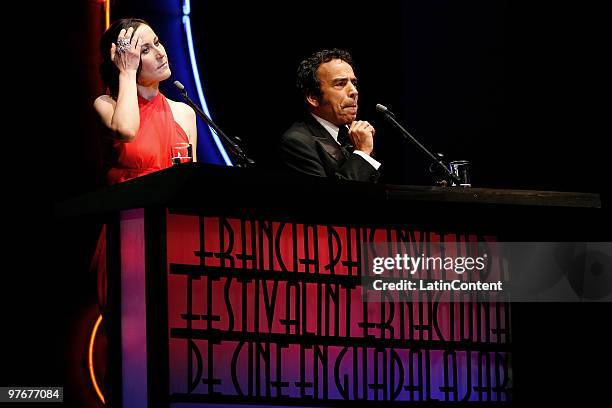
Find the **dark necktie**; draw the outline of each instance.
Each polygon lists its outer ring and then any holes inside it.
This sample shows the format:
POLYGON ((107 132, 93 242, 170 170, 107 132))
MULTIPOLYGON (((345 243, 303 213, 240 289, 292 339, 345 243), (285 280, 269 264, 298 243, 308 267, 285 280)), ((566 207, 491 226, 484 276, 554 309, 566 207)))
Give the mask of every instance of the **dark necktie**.
POLYGON ((338 142, 341 146, 345 148, 345 149, 352 150, 353 146, 351 145, 351 141, 348 134, 348 129, 346 125, 342 125, 339 127, 338 138, 338 142))

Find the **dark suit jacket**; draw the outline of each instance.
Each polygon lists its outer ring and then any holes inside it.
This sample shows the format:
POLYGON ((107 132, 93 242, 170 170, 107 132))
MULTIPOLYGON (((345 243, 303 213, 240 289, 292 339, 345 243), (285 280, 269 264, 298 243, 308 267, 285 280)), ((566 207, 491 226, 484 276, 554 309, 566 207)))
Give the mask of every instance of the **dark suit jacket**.
POLYGON ((283 134, 280 144, 281 159, 285 168, 307 175, 361 181, 377 182, 380 174, 373 166, 360 156, 339 145, 324 127, 308 113, 301 121, 296 122, 283 134))

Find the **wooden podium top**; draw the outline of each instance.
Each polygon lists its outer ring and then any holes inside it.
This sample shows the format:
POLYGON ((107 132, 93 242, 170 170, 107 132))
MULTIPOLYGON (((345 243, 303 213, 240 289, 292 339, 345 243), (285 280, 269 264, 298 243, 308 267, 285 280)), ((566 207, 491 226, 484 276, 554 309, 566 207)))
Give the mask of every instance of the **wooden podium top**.
POLYGON ((225 205, 238 201, 243 209, 248 205, 314 206, 322 209, 330 203, 340 203, 354 200, 371 205, 380 205, 384 203, 398 203, 402 205, 434 205, 449 206, 466 204, 480 208, 494 206, 531 207, 601 208, 600 195, 591 193, 477 188, 376 184, 272 173, 256 169, 248 169, 197 163, 189 163, 167 169, 64 201, 56 206, 56 214, 60 216, 98 214, 151 206, 194 207, 225 205))

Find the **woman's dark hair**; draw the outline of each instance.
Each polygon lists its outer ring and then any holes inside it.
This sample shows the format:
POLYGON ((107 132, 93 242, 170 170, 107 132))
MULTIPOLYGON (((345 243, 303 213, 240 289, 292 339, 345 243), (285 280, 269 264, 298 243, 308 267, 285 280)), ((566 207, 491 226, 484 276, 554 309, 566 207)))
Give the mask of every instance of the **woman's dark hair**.
MULTIPOLYGON (((111 59, 110 52, 112 43, 116 44, 117 38, 121 30, 133 27, 135 32, 140 25, 146 25, 151 26, 147 22, 141 19, 131 18, 123 18, 115 21, 103 34, 100 41, 100 49, 102 60, 99 70, 103 83, 108 90, 110 95, 111 96, 116 98, 118 94, 119 80, 119 71, 115 64, 111 59)), ((139 65, 138 72, 141 70, 139 65)))
POLYGON ((347 63, 353 68, 353 63, 352 58, 348 51, 334 48, 329 50, 323 50, 316 52, 301 62, 298 68, 297 75, 297 86, 305 99, 309 94, 319 98, 322 96, 319 81, 316 73, 320 65, 335 59, 339 59, 347 63))

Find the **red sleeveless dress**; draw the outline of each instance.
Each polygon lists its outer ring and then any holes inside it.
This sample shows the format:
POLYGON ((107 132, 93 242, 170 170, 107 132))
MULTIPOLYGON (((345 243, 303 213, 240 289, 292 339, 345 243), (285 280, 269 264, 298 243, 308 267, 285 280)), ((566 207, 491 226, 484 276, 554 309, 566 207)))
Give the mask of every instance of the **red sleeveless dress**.
POLYGON ((150 101, 138 95, 138 100, 140 119, 140 124, 138 132, 134 141, 130 143, 115 141, 112 145, 106 180, 108 185, 111 185, 167 168, 172 166, 171 157, 171 146, 178 142, 190 142, 185 132, 174 119, 168 102, 163 93, 159 92, 150 101))
MULTIPOLYGON (((107 152, 106 157, 108 170, 106 176, 107 185, 111 185, 167 168, 172 166, 171 157, 171 146, 178 142, 190 142, 185 132, 175 120, 167 100, 164 95, 159 92, 151 101, 138 96, 140 123, 138 132, 134 141, 130 143, 114 141, 107 152)), ((106 226, 103 225, 90 267, 97 275, 98 300, 103 309, 106 302, 106 226)))

